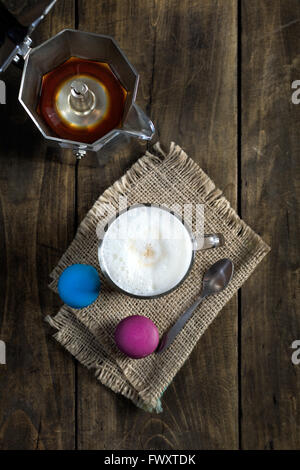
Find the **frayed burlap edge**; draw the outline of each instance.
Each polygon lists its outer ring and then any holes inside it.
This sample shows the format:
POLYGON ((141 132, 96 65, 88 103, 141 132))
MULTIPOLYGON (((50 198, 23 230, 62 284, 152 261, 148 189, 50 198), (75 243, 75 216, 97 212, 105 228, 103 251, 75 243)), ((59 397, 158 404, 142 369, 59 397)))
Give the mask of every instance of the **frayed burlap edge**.
MULTIPOLYGON (((146 152, 133 166, 98 199, 78 228, 76 235, 70 247, 62 257, 57 267, 52 271, 50 288, 57 291, 57 280, 63 270, 73 262, 70 253, 74 252, 82 239, 89 236, 90 230, 96 230, 102 203, 118 206, 119 196, 124 196, 151 171, 160 171, 164 169, 178 171, 189 185, 189 190, 195 192, 202 198, 202 202, 214 210, 231 231, 251 254, 257 265, 268 252, 270 248, 236 213, 222 193, 204 171, 191 159, 187 155, 182 148, 172 142, 168 154, 164 151, 158 142, 153 149, 155 153, 146 152)), ((104 362, 99 364, 99 356, 88 355, 82 352, 82 347, 76 338, 69 338, 60 323, 64 314, 64 306, 55 318, 46 318, 50 324, 58 329, 55 338, 83 364, 90 368, 94 368, 97 379, 114 391, 122 394, 133 401, 136 405, 149 411, 154 410, 160 413, 161 409, 160 400, 148 394, 146 390, 139 392, 140 386, 133 375, 127 370, 120 372, 124 378, 114 375, 111 370, 106 368, 104 362)))
POLYGON ((258 257, 262 254, 267 254, 270 248, 238 215, 230 205, 229 201, 222 195, 222 191, 216 187, 214 183, 204 171, 183 151, 181 147, 172 142, 170 146, 169 153, 165 153, 158 142, 153 148, 157 153, 157 156, 148 151, 117 181, 100 196, 79 226, 75 237, 71 245, 72 249, 67 251, 62 257, 56 268, 52 272, 50 276, 53 280, 49 286, 56 291, 56 281, 64 269, 72 263, 69 252, 77 249, 76 248, 81 239, 89 236, 89 229, 96 229, 102 204, 112 204, 118 208, 119 196, 125 196, 132 188, 137 183, 152 170, 157 170, 163 167, 176 171, 180 170, 182 175, 189 184, 189 189, 196 192, 202 199, 203 203, 212 208, 233 233, 250 252, 255 251, 258 257))
POLYGON ((52 337, 84 366, 93 370, 96 379, 116 393, 119 393, 133 402, 136 406, 149 412, 155 412, 159 413, 162 411, 161 400, 159 399, 154 403, 145 403, 131 384, 127 380, 122 371, 116 364, 112 364, 107 355, 99 343, 99 339, 94 336, 75 316, 67 307, 63 307, 55 317, 46 316, 45 321, 53 328, 58 331, 52 337), (80 336, 81 341, 77 340, 80 336))

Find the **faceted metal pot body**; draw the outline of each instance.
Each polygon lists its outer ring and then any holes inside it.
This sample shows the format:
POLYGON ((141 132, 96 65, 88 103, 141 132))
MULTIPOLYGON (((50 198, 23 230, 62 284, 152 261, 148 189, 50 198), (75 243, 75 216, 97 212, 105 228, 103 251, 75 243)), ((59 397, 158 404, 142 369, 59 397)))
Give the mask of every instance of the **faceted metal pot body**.
POLYGON ((125 135, 145 140, 150 140, 154 134, 155 130, 152 122, 135 102, 139 79, 138 74, 114 39, 110 37, 71 29, 66 29, 61 32, 36 48, 30 49, 26 57, 19 94, 19 100, 49 144, 63 148, 71 149, 78 157, 83 156, 88 152, 98 152, 109 142, 125 135), (107 63, 127 91, 127 96, 121 126, 111 131, 91 144, 63 139, 54 135, 37 111, 42 81, 43 76, 70 58, 75 57, 107 63))

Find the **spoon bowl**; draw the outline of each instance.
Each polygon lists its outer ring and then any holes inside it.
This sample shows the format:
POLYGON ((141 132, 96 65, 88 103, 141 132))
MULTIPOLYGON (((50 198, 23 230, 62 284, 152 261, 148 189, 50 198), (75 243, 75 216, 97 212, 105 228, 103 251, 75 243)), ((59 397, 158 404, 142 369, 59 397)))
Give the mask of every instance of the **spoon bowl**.
POLYGON ((220 292, 226 287, 232 278, 234 268, 233 267, 233 262, 229 259, 225 259, 219 260, 211 266, 206 272, 203 279, 203 286, 202 297, 220 292))
POLYGON ((195 310, 204 298, 210 295, 218 293, 225 289, 232 278, 234 269, 233 262, 229 259, 224 258, 224 259, 219 260, 211 266, 206 272, 203 278, 202 291, 201 295, 198 298, 179 318, 169 331, 163 335, 157 350, 158 354, 167 349, 192 315, 195 310))

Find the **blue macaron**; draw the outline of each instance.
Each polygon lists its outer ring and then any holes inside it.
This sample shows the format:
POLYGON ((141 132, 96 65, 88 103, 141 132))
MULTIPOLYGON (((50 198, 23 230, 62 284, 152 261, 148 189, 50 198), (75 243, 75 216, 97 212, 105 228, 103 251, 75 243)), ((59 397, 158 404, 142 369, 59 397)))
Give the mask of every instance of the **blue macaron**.
POLYGON ((82 264, 74 264, 65 269, 58 280, 58 292, 61 299, 70 307, 78 309, 85 307, 93 303, 98 297, 100 290, 100 280, 98 272, 93 266, 82 264))

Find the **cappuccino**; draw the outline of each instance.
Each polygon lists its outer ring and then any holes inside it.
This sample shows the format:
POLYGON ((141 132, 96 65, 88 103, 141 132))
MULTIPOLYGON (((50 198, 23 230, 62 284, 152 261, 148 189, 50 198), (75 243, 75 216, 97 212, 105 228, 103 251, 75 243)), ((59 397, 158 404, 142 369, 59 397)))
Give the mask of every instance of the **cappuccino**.
POLYGON ((177 285, 185 276, 191 264, 193 256, 193 243, 189 231, 178 218, 165 209, 154 206, 135 206, 121 214, 113 221, 109 225, 99 249, 99 259, 101 268, 112 281, 117 286, 128 293, 140 296, 153 296, 163 294, 177 285))

